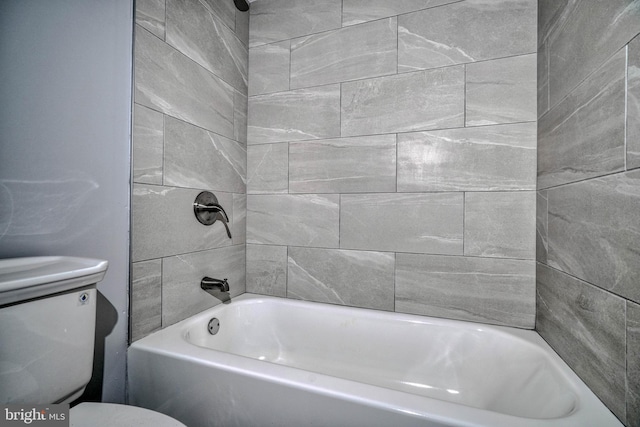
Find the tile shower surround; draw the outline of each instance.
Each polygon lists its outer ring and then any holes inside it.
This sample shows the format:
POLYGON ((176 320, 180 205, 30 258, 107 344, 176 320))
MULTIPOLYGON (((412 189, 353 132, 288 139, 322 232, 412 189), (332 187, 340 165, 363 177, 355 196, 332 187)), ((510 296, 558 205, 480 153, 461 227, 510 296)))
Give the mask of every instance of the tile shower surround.
POLYGON ((132 336, 133 340, 215 303, 191 285, 202 274, 237 274, 238 293, 243 291, 245 265, 247 291, 327 302, 533 328, 535 280, 537 274, 537 328, 628 427, 640 421, 640 326, 637 279, 637 219, 639 158, 640 42, 637 37, 638 8, 629 0, 538 1, 538 35, 536 36, 536 1, 498 1, 491 4, 470 0, 344 0, 310 1, 262 0, 252 5, 250 36, 247 14, 237 13, 230 1, 140 0, 136 1, 136 94, 134 110, 134 200, 132 290, 132 336), (193 229, 189 211, 180 209, 202 189, 214 189, 231 215, 234 240, 223 239, 223 228, 193 229), (538 156, 538 194, 533 176, 538 156), (202 167, 206 155, 217 168, 202 167), (530 234, 535 210, 536 235, 530 234), (540 119, 536 145, 536 117, 540 119))
POLYGON ((237 12, 232 1, 204 0, 136 0, 135 54, 135 93, 133 117, 133 175, 131 325, 131 339, 136 340, 156 330, 181 320, 221 301, 196 286, 203 276, 229 278, 231 297, 245 292, 246 176, 246 125, 248 62, 248 14, 237 12), (191 205, 201 190, 213 191, 230 217, 232 239, 228 239, 222 223, 207 227, 196 222, 191 205))
POLYGON ((346 0, 309 1, 261 0, 252 4, 249 58, 247 152, 247 291, 307 300, 532 328, 535 322, 536 96, 536 0, 461 1, 427 0, 378 1, 346 0))
POLYGON ((536 329, 626 426, 640 426, 640 267, 640 172, 638 158, 640 119, 640 24, 640 1, 612 0, 604 2, 595 0, 569 1, 541 0, 539 4, 538 63, 538 179, 536 235, 537 245, 537 292, 536 329))

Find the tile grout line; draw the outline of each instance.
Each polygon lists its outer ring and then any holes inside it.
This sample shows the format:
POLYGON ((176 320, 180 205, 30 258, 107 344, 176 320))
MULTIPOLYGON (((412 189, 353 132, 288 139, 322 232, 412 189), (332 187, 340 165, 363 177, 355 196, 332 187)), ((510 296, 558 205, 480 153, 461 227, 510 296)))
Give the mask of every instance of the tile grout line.
POLYGON ((463 114, 463 124, 462 128, 467 128, 467 119, 466 115, 467 111, 467 64, 463 64, 463 74, 464 72, 463 81, 463 114))
POLYGON ((624 160, 624 170, 628 172, 627 158, 628 146, 627 148, 628 130, 628 81, 629 59, 629 43, 625 47, 625 74, 624 81, 625 79, 624 110, 624 150, 623 154, 624 160))
POLYGON ((465 230, 466 222, 465 224, 466 203, 466 191, 463 191, 462 194, 463 201, 462 206, 462 255, 464 258, 465 254, 465 230))

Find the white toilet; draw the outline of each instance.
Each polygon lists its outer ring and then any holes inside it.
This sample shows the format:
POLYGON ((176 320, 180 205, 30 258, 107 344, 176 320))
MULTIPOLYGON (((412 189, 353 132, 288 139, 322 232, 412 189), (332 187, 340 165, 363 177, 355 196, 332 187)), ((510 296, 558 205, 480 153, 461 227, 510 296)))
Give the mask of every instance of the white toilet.
MULTIPOLYGON (((32 257, 0 260, 0 404, 31 404, 70 403, 81 396, 92 375, 96 310, 96 285, 104 276, 108 265, 107 261, 69 257, 32 257)), ((146 409, 131 406, 102 403, 81 403, 70 410, 70 426, 115 427, 143 426, 166 427, 186 427, 182 423, 165 415, 146 409)))

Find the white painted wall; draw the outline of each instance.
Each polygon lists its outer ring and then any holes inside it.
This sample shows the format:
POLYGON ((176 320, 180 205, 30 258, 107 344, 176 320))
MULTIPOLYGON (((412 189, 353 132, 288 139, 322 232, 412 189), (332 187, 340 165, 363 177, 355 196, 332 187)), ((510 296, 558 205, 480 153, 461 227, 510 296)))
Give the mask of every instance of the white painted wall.
POLYGON ((129 231, 130 224, 131 100, 133 0, 1 0, 0 9, 0 257, 51 255, 72 255, 107 259, 110 264, 106 277, 97 287, 104 297, 98 311, 98 355, 89 397, 123 403, 125 396, 126 353, 128 329, 129 231))

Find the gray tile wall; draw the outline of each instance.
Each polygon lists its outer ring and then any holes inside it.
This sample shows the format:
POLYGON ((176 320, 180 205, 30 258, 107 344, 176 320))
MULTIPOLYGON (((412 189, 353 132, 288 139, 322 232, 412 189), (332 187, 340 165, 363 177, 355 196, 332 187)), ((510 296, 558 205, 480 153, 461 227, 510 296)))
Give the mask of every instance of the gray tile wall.
POLYGON ((247 148, 248 13, 237 12, 231 1, 205 0, 137 0, 136 6, 135 51, 135 88, 133 132, 133 189, 131 315, 131 339, 135 340, 221 302, 226 295, 207 293, 199 288, 200 279, 205 275, 229 279, 231 296, 245 292, 246 180, 247 148), (192 205, 195 197, 202 189, 214 192, 230 217, 232 240, 228 238, 221 222, 207 228, 194 218, 192 205))
POLYGON ((313 1, 261 0, 252 4, 250 28, 247 169, 247 291, 300 299, 533 328, 535 315, 536 103, 536 0, 457 1, 453 0, 339 0, 313 1))
POLYGON ((569 1, 541 0, 539 4, 538 71, 538 182, 536 231, 537 247, 537 330, 582 378, 626 426, 640 426, 640 371, 638 313, 640 294, 640 176, 638 157, 639 116, 638 101, 640 50, 640 7, 637 0, 613 0, 604 2, 597 0, 569 1))

